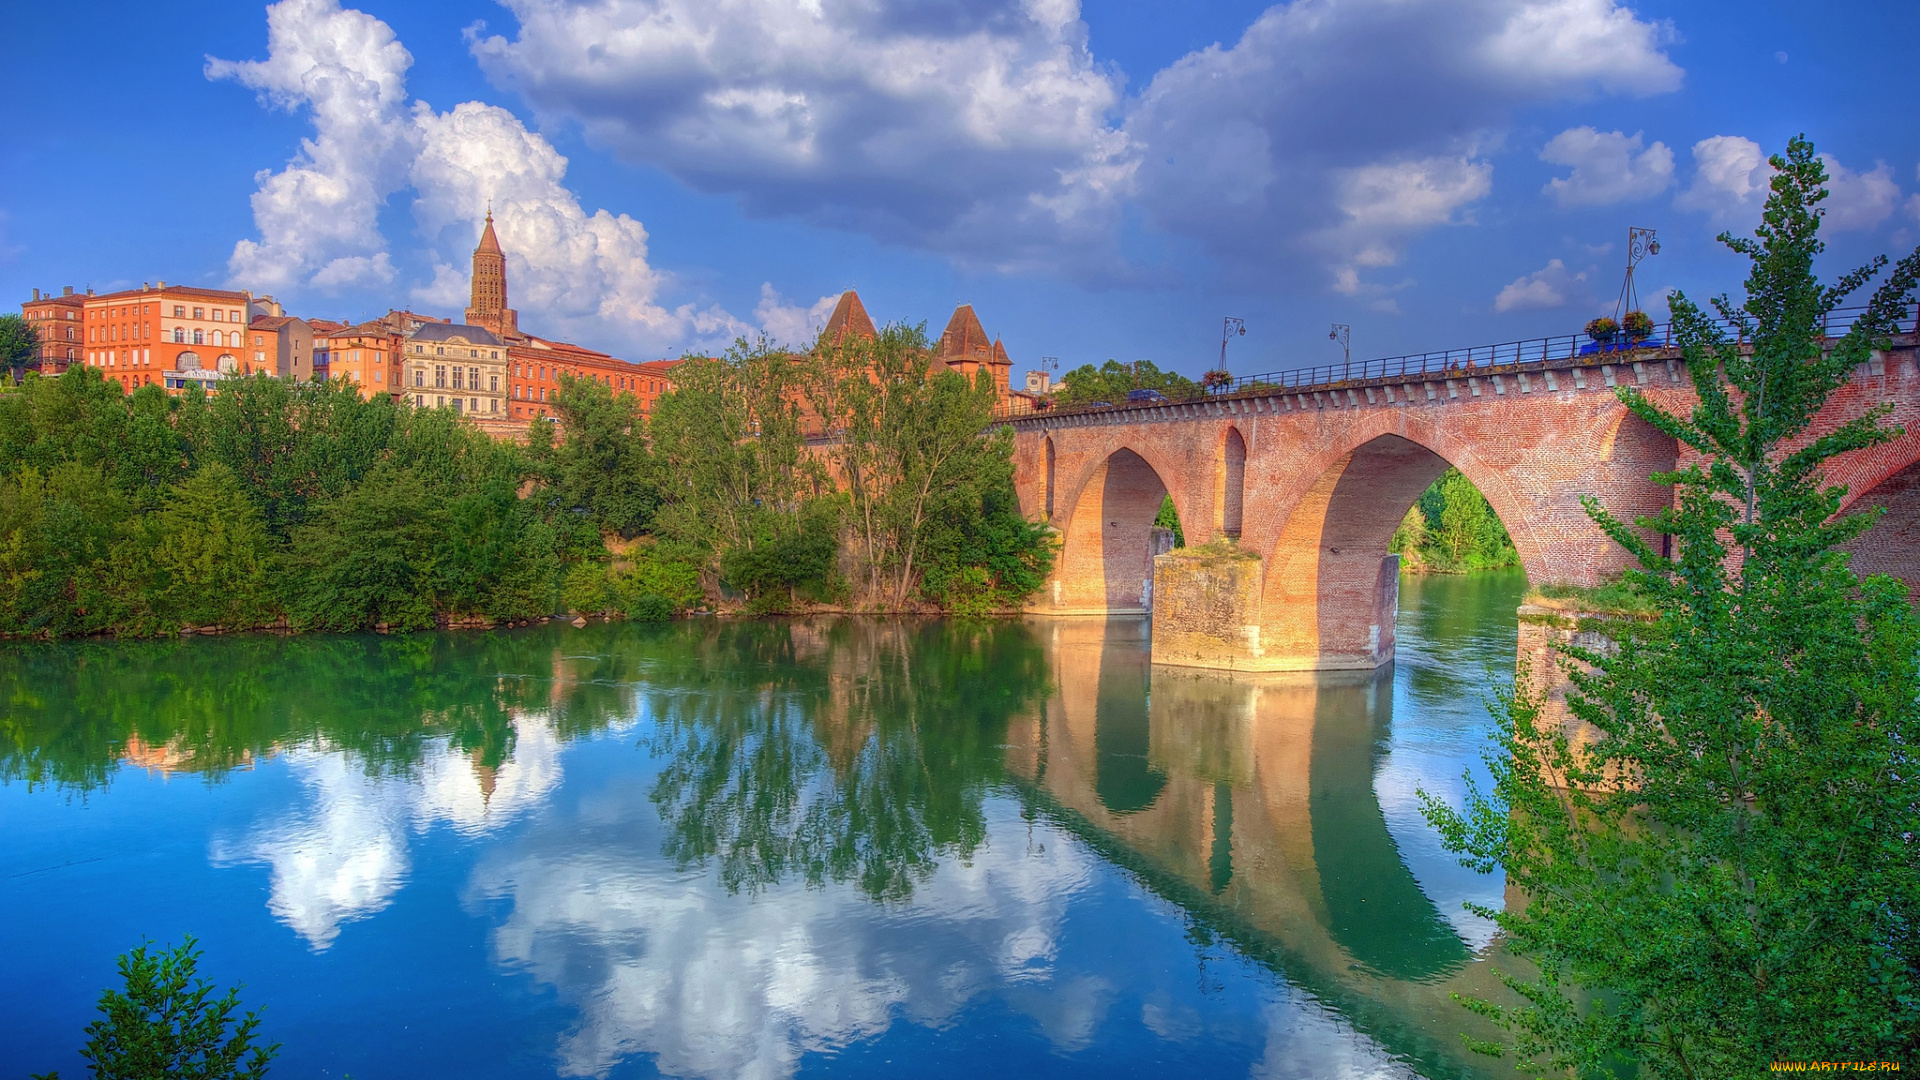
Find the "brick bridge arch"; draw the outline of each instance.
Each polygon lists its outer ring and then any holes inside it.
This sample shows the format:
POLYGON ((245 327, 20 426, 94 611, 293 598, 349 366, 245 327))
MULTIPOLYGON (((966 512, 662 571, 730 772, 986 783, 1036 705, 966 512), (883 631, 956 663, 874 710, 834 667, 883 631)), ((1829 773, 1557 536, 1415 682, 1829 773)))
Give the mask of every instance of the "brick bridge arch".
POLYGON ((1049 522, 1062 538, 1056 570, 1047 587, 1049 608, 1059 614, 1141 614, 1149 609, 1153 574, 1151 530, 1164 498, 1170 497, 1184 526, 1193 511, 1187 480, 1194 474, 1189 461, 1169 457, 1158 447, 1143 442, 1136 447, 1124 438, 1086 440, 1070 455, 1063 455, 1057 442, 1052 445, 1054 481, 1066 478, 1056 491, 1043 491, 1036 501, 1022 494, 1023 511, 1044 513, 1050 504, 1049 522))
MULTIPOLYGON (((1672 490, 1648 478, 1684 460, 1672 440, 1629 412, 1614 391, 1630 384, 1670 411, 1688 412, 1695 398, 1679 356, 1655 354, 1635 363, 1600 363, 1592 357, 1467 376, 1383 379, 1283 392, 1266 390, 1194 402, 1020 417, 1014 421, 1016 478, 1024 510, 1037 516, 1048 504, 1065 543, 1053 579, 1031 610, 1041 614, 1101 614, 1137 610, 1155 600, 1155 661, 1262 670, 1374 666, 1390 659, 1397 578, 1383 563, 1388 539, 1414 499, 1450 463, 1479 487, 1506 527, 1533 584, 1597 585, 1626 567, 1628 555, 1590 520, 1580 499, 1586 495, 1627 522, 1670 504, 1672 490), (1238 548, 1252 555, 1229 574, 1216 566, 1191 596, 1162 582, 1152 591, 1112 587, 1104 561, 1110 546, 1088 544, 1090 521, 1117 532, 1129 520, 1142 541, 1111 548, 1131 560, 1122 578, 1144 584, 1145 502, 1159 499, 1157 484, 1171 496, 1190 544, 1233 535, 1238 501, 1238 548), (1131 518, 1104 513, 1110 480, 1114 503, 1135 507, 1131 518), (1199 622, 1183 645, 1161 626, 1199 622), (1042 481, 1049 453, 1058 492, 1042 481), (1175 594, 1187 598, 1177 615, 1167 606, 1175 594)), ((1892 402, 1901 440, 1836 461, 1828 474, 1851 487, 1854 505, 1880 500, 1891 508, 1885 521, 1860 542, 1860 570, 1890 570, 1915 582, 1920 548, 1920 376, 1912 348, 1901 348, 1838 392, 1818 423, 1829 427, 1880 402, 1892 402)))

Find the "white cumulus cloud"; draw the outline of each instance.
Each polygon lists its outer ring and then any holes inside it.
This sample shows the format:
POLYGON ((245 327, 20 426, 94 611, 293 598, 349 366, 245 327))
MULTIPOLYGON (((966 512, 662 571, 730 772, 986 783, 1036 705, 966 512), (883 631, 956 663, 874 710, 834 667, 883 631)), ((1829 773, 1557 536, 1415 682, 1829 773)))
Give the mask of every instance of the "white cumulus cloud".
POLYGON ((1570 175, 1551 179, 1543 190, 1563 206, 1602 205, 1651 197, 1667 189, 1674 180, 1674 157, 1670 148, 1658 141, 1643 149, 1642 134, 1628 136, 1618 131, 1602 133, 1587 125, 1566 130, 1549 141, 1540 153, 1541 160, 1572 168, 1570 175))
POLYGON ((1495 298, 1494 309, 1498 313, 1562 307, 1570 302, 1574 290, 1588 281, 1588 273, 1584 271, 1576 273, 1569 271, 1562 261, 1556 258, 1551 260, 1542 269, 1520 277, 1503 287, 1495 298))
POLYGON ((413 214, 432 260, 433 278, 408 289, 412 302, 459 310, 466 301, 468 260, 489 202, 509 261, 509 301, 528 313, 525 329, 601 347, 662 351, 684 346, 711 349, 756 328, 713 304, 667 303, 673 277, 651 266, 645 225, 627 214, 585 209, 564 182, 568 160, 505 108, 469 101, 441 113, 423 101, 408 101, 405 77, 413 59, 385 22, 332 0, 282 0, 268 9, 268 59, 259 61, 208 60, 207 75, 253 87, 270 106, 309 112, 317 133, 282 172, 262 174, 253 204, 260 240, 239 240, 228 267, 234 284, 264 291, 311 289, 325 294, 392 284, 398 274, 376 216, 393 195, 411 190, 413 214))
POLYGON ((611 0, 586 6, 557 0, 509 0, 520 28, 513 40, 475 28, 472 51, 497 83, 520 90, 538 110, 577 119, 592 136, 630 159, 660 166, 698 189, 738 194, 752 213, 793 215, 994 265, 1022 264, 1067 238, 1083 244, 1104 234, 1114 195, 1126 187, 1125 139, 1107 120, 1120 101, 1120 80, 1093 60, 1075 2, 998 0, 968 5, 794 3, 772 0, 717 4, 688 0, 611 0))
POLYGON ((1483 150, 1497 142, 1515 108, 1606 93, 1645 95, 1676 89, 1683 75, 1663 51, 1668 31, 1610 0, 1299 0, 1267 8, 1236 42, 1195 51, 1160 71, 1130 105, 1123 129, 1138 160, 1136 200, 1154 226, 1197 239, 1234 270, 1270 278, 1300 269, 1329 274, 1337 286, 1357 291, 1368 271, 1398 263, 1409 240, 1439 225, 1465 220, 1465 209, 1491 191, 1492 167, 1483 150))
POLYGON ((1901 191, 1893 179, 1891 167, 1883 161, 1867 172, 1856 172, 1849 169, 1831 155, 1821 154, 1828 173, 1828 197, 1822 204, 1824 211, 1823 228, 1832 231, 1870 230, 1893 215, 1900 203, 1901 191))
POLYGON ((413 60, 387 24, 362 12, 341 9, 335 0, 283 0, 268 9, 268 60, 235 62, 209 58, 205 70, 210 79, 230 79, 256 91, 263 102, 289 111, 308 110, 316 131, 282 172, 263 172, 251 203, 261 239, 239 241, 228 265, 234 283, 265 291, 309 284, 327 293, 360 282, 392 279, 376 218, 385 197, 404 179, 412 135, 405 111, 405 75, 413 60))
POLYGON ((1754 222, 1767 195, 1772 169, 1758 142, 1739 136, 1720 135, 1701 140, 1691 149, 1696 171, 1692 185, 1676 197, 1675 204, 1678 208, 1707 212, 1716 226, 1754 222))

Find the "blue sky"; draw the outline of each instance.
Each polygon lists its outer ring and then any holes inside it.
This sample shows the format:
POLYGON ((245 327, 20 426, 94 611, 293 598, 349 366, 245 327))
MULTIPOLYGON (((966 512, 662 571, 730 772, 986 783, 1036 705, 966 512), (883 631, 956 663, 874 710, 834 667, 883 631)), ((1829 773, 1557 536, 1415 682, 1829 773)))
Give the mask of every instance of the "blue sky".
POLYGON ((841 288, 857 287, 877 320, 927 321, 936 334, 956 302, 971 301, 1023 371, 1044 354, 1076 363, 1146 358, 1192 374, 1212 365, 1223 315, 1247 319, 1228 361, 1240 373, 1328 362, 1327 324, 1351 323, 1356 357, 1569 332, 1615 304, 1628 225, 1658 227, 1663 251, 1641 268, 1642 295, 1679 287, 1696 296, 1737 287, 1742 268, 1711 237, 1756 223, 1769 154, 1804 130, 1836 166, 1827 271, 1920 242, 1920 118, 1908 88, 1920 4, 1779 2, 1618 4, 1608 0, 1298 0, 1290 4, 1041 0, 670 0, 225 3, 94 4, 78 24, 70 7, 12 4, 1 24, 13 40, 2 83, 15 112, 0 171, 0 285, 15 303, 36 287, 117 288, 157 279, 273 292, 300 315, 354 319, 398 306, 457 316, 480 215, 493 200, 523 327, 643 359, 714 348, 740 333, 804 339, 841 288))

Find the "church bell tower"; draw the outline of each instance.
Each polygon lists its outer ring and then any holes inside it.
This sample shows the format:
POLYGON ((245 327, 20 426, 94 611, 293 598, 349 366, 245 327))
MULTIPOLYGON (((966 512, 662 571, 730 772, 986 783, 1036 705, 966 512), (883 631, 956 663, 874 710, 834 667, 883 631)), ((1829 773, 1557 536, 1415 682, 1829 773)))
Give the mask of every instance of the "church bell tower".
POLYGON ((482 235, 473 255, 472 266, 470 304, 465 314, 467 324, 485 327, 504 340, 518 337, 517 312, 507 306, 507 287, 505 258, 494 230, 491 211, 489 206, 482 235))

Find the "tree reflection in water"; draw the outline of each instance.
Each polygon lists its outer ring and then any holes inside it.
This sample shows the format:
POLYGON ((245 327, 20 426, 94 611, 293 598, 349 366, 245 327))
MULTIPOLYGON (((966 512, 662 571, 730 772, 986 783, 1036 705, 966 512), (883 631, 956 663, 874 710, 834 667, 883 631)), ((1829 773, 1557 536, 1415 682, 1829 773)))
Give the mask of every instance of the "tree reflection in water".
POLYGON ((1018 622, 964 624, 836 619, 799 623, 726 623, 679 643, 685 650, 656 658, 658 691, 648 691, 648 710, 656 721, 651 751, 664 764, 651 794, 666 828, 666 850, 683 868, 717 860, 721 882, 731 891, 757 892, 792 876, 814 885, 850 881, 876 900, 905 901, 944 857, 968 859, 987 836, 982 801, 1002 776, 1008 719, 1035 706, 1048 688, 1047 665, 1033 633, 1018 622))

